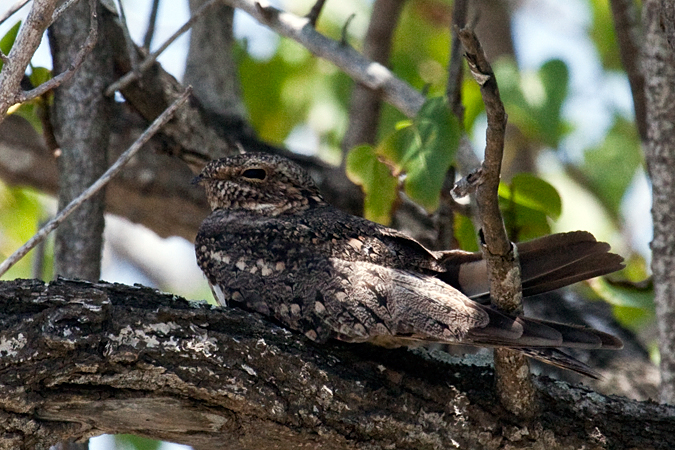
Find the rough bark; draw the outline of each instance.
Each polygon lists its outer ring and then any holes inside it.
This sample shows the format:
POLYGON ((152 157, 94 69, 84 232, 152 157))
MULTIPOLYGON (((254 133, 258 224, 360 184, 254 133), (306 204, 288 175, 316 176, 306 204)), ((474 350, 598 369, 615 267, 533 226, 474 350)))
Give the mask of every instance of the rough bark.
POLYGON ((386 350, 363 345, 331 344, 319 347, 256 316, 236 309, 216 309, 140 287, 59 280, 48 285, 32 279, 0 282, 0 449, 43 449, 60 440, 83 438, 103 433, 127 433, 189 444, 201 449, 297 448, 304 444, 313 448, 548 448, 672 448, 675 444, 675 407, 605 396, 545 378, 538 379, 542 414, 531 420, 516 420, 499 406, 492 388, 493 374, 489 368, 446 363, 403 350, 386 350))
MULTIPOLYGON (((110 133, 110 122, 113 100, 104 96, 105 87, 113 80, 113 54, 105 39, 105 32, 73 78, 54 92, 53 121, 56 139, 60 148, 59 167, 59 209, 63 208, 95 181, 107 168, 107 150, 110 133)), ((104 191, 85 203, 57 230, 55 244, 55 272, 64 276, 95 280, 99 279, 104 222, 104 191)), ((90 33, 90 7, 100 3, 81 1, 69 9, 50 27, 49 34, 55 72, 60 73, 67 69, 90 33)))
POLYGON ((666 0, 649 0, 644 2, 643 13, 645 40, 643 48, 643 67, 646 85, 646 102, 648 130, 645 151, 648 170, 652 184, 652 213, 654 232, 651 244, 652 256, 652 269, 654 278, 656 313, 659 332, 659 344, 661 359, 661 401, 675 404, 675 185, 675 126, 675 59, 672 48, 668 45, 668 36, 664 25, 668 18, 663 15, 663 7, 670 2, 666 0))

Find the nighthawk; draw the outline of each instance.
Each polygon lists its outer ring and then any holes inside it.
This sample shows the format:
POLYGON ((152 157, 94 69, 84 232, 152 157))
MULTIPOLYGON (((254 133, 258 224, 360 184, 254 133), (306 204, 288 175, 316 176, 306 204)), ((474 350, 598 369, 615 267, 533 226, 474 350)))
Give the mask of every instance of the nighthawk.
MULTIPOLYGON (((269 154, 248 153, 211 161, 195 180, 204 186, 213 213, 201 224, 195 243, 198 262, 221 306, 235 306, 259 313, 318 342, 324 342, 332 338, 349 342, 367 342, 390 347, 432 342, 518 349, 543 361, 595 377, 593 369, 556 349, 560 347, 591 349, 601 348, 618 349, 623 345, 618 338, 590 328, 523 317, 510 317, 483 303, 489 292, 486 266, 480 254, 456 250, 432 251, 401 232, 341 211, 325 202, 316 185, 306 171, 287 159, 269 154)), ((523 295, 533 295, 621 269, 622 258, 609 252, 609 244, 597 241, 590 233, 578 231, 548 236, 517 245, 522 267, 523 295)))

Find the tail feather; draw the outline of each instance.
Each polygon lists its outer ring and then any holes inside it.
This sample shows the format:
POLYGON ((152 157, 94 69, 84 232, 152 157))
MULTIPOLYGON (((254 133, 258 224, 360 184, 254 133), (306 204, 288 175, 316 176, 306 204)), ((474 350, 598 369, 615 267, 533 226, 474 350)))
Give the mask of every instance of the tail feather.
MULTIPOLYGON (((560 288, 577 282, 617 271, 623 268, 623 257, 609 252, 609 244, 597 241, 592 234, 584 231, 566 232, 543 237, 517 245, 520 262, 524 296, 530 296, 560 288)), ((486 265, 480 253, 451 251, 438 254, 448 271, 437 275, 441 280, 455 287, 470 297, 475 299, 489 295, 489 284, 486 265)))
POLYGON ((523 348, 519 350, 527 356, 557 367, 573 371, 580 374, 587 376, 594 379, 598 379, 602 378, 601 374, 586 364, 571 356, 555 348, 523 348))

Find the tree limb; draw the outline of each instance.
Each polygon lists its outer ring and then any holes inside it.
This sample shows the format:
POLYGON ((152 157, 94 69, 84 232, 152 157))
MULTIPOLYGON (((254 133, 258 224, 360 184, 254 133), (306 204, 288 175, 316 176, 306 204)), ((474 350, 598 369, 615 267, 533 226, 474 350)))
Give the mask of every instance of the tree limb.
POLYGON ((644 41, 640 27, 639 10, 634 0, 611 0, 610 4, 615 26, 614 27, 616 33, 621 60, 629 80, 634 106, 636 124, 642 142, 647 140, 647 132, 645 88, 645 77, 641 67, 640 48, 644 41))
POLYGON ((358 448, 529 448, 546 445, 548 449, 600 447, 672 448, 675 444, 675 407, 605 396, 544 378, 537 381, 542 394, 542 414, 533 420, 518 421, 496 404, 490 368, 443 363, 403 350, 386 350, 365 345, 333 344, 322 346, 270 324, 258 316, 235 309, 215 309, 141 287, 60 280, 47 285, 35 280, 17 280, 0 284, 0 449, 45 449, 58 440, 81 439, 103 433, 127 433, 188 444, 203 449, 241 448, 358 448))
MULTIPOLYGON (((519 315, 523 314, 521 277, 518 256, 506 233, 498 202, 498 192, 504 148, 504 138, 507 120, 507 116, 499 94, 496 78, 476 36, 470 28, 464 28, 457 33, 466 51, 465 55, 473 76, 479 84, 487 116, 486 146, 481 178, 476 190, 476 199, 484 240, 482 251, 488 270, 491 303, 508 314, 519 315)), ((536 390, 531 381, 528 360, 520 352, 509 349, 494 349, 497 380, 497 388, 502 404, 519 417, 530 417, 536 414, 536 390)))
POLYGON ((57 0, 35 0, 26 20, 21 28, 13 46, 0 72, 0 123, 5 119, 9 107, 17 103, 17 98, 21 91, 20 84, 26 69, 35 51, 39 45, 44 32, 51 23, 51 18, 56 6, 57 0))
POLYGON ((245 11, 261 23, 267 26, 277 33, 297 41, 315 55, 330 61, 357 82, 371 89, 381 91, 385 100, 410 117, 414 116, 424 103, 424 96, 415 90, 408 84, 398 78, 382 65, 368 60, 355 50, 336 41, 323 36, 313 28, 308 18, 302 18, 287 12, 281 11, 273 7, 254 0, 225 0, 232 7, 239 8, 245 11))
POLYGON ((675 247, 675 175, 672 168, 675 164, 675 129, 672 125, 675 121, 675 61, 672 48, 669 44, 666 28, 675 24, 675 14, 668 18, 664 15, 667 6, 675 13, 669 1, 649 0, 644 2, 643 17, 645 39, 642 56, 646 87, 646 119, 650 125, 645 148, 645 156, 652 187, 652 212, 654 235, 651 243, 652 255, 651 269, 654 275, 654 283, 656 315, 659 332, 659 344, 661 359, 661 401, 675 403, 675 275, 675 255, 673 251, 675 247))

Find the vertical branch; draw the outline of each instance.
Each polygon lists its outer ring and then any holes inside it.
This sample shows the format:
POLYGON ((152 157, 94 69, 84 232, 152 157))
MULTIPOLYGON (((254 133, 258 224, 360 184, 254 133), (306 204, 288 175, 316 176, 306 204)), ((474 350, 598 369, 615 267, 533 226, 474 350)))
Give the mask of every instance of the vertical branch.
MULTIPOLYGON (((485 158, 481 168, 481 181, 476 188, 476 200, 484 237, 483 254, 487 264, 490 281, 490 293, 492 304, 508 314, 517 315, 522 314, 522 290, 518 257, 513 245, 508 240, 499 208, 498 199, 498 192, 507 118, 499 93, 496 79, 477 38, 472 30, 464 28, 459 33, 472 74, 479 84, 485 107, 488 125, 486 136, 485 158)), ((518 416, 531 418, 536 412, 536 390, 531 382, 528 361, 520 352, 508 349, 495 349, 496 386, 498 394, 504 407, 518 416)))
POLYGON ((209 111, 244 121, 246 115, 241 93, 238 77, 238 70, 232 54, 234 48, 233 25, 234 9, 229 6, 205 0, 189 0, 190 10, 193 16, 200 15, 192 26, 184 79, 184 84, 194 86, 194 95, 209 111), (203 15, 203 8, 209 8, 207 13, 203 15))
MULTIPOLYGON (((58 162, 60 176, 59 209, 62 209, 106 171, 107 163, 106 157, 110 131, 109 127, 111 110, 113 100, 104 96, 105 87, 113 81, 113 64, 112 51, 106 43, 106 39, 98 39, 95 47, 71 80, 55 90, 53 116, 56 136, 61 152, 58 162)), ((104 193, 101 192, 76 211, 57 231, 55 245, 55 273, 66 277, 99 280, 104 222, 104 193)), ((99 1, 91 0, 76 4, 66 12, 50 27, 49 36, 55 71, 60 72, 66 70, 90 33, 90 29, 97 29, 99 1)))
POLYGON ((149 53, 152 41, 154 37, 156 21, 158 13, 159 5, 160 0, 153 0, 153 1, 146 31, 143 42, 143 46, 149 53))
POLYGON ((446 95, 452 110, 462 124, 464 117, 464 109, 461 97, 461 89, 463 77, 463 67, 462 44, 458 36, 459 30, 465 27, 467 22, 468 5, 466 0, 455 0, 453 6, 451 34, 450 63, 448 73, 448 81, 446 89, 446 95))
POLYGON ((644 75, 640 65, 640 45, 643 41, 640 28, 638 8, 634 0, 611 0, 610 4, 613 16, 621 59, 630 84, 634 104, 635 118, 640 137, 643 142, 647 139, 647 130, 645 96, 645 82, 644 75))
MULTIPOLYGON (((352 93, 349 115, 349 125, 342 144, 344 152, 359 144, 366 143, 372 144, 376 141, 377 131, 382 103, 381 93, 370 89, 360 84, 356 84, 352 93)), ((376 0, 373 6, 371 17, 364 44, 364 56, 386 66, 389 59, 394 32, 403 7, 405 2, 401 0, 376 0)))
POLYGON ((648 130, 645 152, 648 171, 652 182, 652 195, 653 239, 651 243, 655 295, 656 313, 659 335, 661 382, 660 398, 664 403, 675 403, 675 251, 675 178, 675 127, 675 59, 672 48, 669 44, 667 29, 675 27, 675 9, 669 0, 646 0, 643 5, 643 26, 645 38, 642 52, 646 91, 646 115, 648 130))

